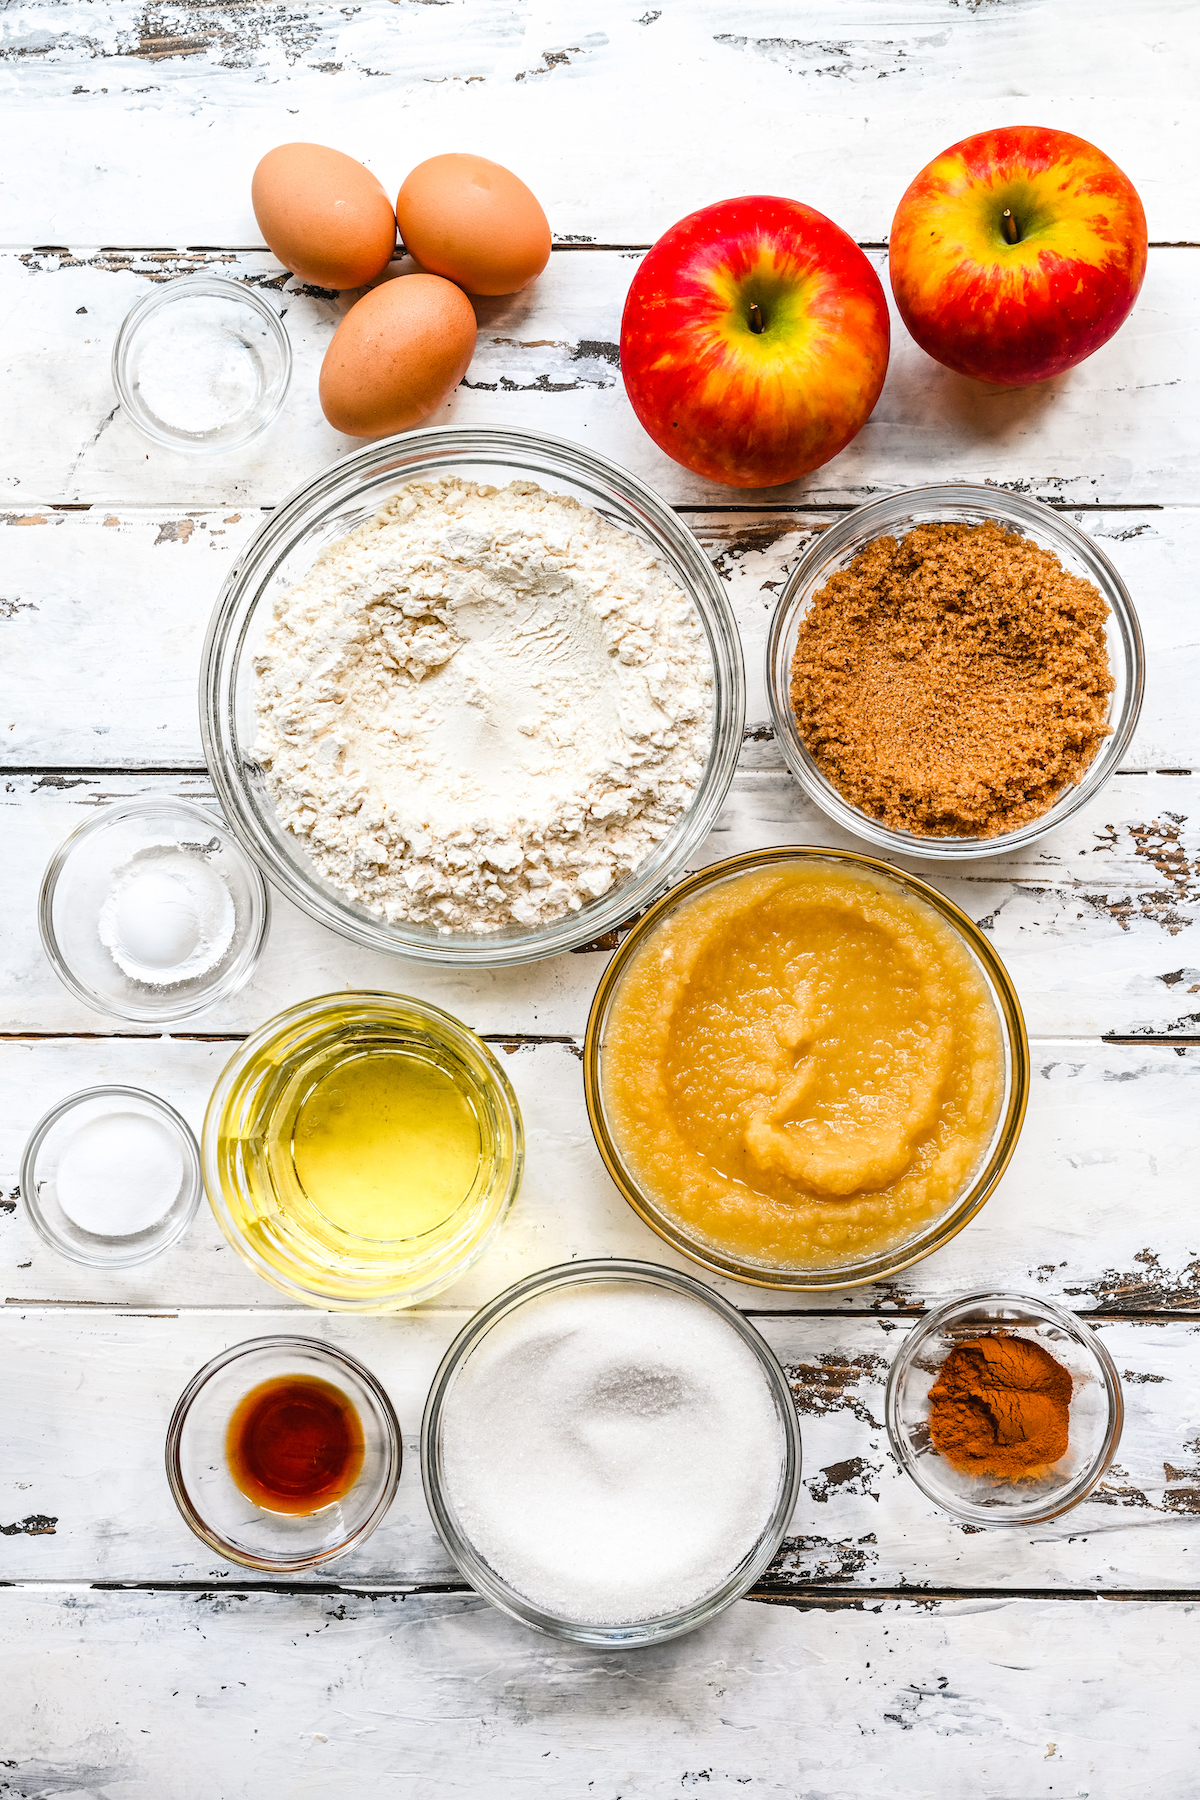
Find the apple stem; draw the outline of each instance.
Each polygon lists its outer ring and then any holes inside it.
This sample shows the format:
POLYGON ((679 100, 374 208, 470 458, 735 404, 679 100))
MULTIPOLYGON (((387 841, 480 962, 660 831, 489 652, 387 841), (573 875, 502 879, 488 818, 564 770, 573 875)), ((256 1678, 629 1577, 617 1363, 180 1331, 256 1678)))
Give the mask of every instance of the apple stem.
POLYGON ((749 324, 751 331, 757 334, 761 334, 766 326, 759 303, 751 303, 749 310, 749 324))
POLYGON ((1006 207, 1002 214, 1002 226, 1007 242, 1014 245, 1019 241, 1019 233, 1017 223, 1010 209, 1006 207))

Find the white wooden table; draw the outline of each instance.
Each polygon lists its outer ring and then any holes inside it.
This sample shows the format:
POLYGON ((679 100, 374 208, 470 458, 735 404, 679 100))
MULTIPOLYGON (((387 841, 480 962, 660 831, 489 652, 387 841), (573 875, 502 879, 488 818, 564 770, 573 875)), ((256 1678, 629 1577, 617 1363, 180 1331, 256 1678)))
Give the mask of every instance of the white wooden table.
POLYGON ((31 0, 0 12, 4 553, 0 583, 0 737, 5 765, 0 1249, 4 1286, 0 1532, 0 1795, 153 1800, 324 1800, 360 1793, 650 1800, 665 1795, 1111 1797, 1195 1795, 1200 1577, 1200 1217, 1196 1207, 1200 1034, 1198 629, 1200 422, 1197 17, 1187 0, 689 0, 379 0, 282 8, 254 0, 188 0, 156 10, 105 0, 31 0), (928 874, 986 927, 1017 981, 1033 1039, 1035 1086, 1018 1155, 983 1215, 947 1249, 883 1288, 804 1299, 724 1286, 758 1320, 791 1371, 804 1434, 805 1484, 787 1546, 756 1595, 692 1638, 622 1658, 575 1651, 524 1632, 465 1591, 434 1535, 421 1498, 415 1435, 431 1370, 471 1308, 521 1274, 572 1256, 612 1253, 675 1261, 619 1199, 594 1153, 582 1101, 578 1044, 603 951, 482 977, 442 974, 353 950, 276 899, 271 941, 254 983, 181 1034, 118 1030, 60 988, 38 948, 34 897, 49 852, 91 810, 140 793, 209 794, 195 719, 196 658, 229 559, 290 487, 351 446, 323 424, 314 385, 339 304, 284 277, 255 234, 248 175, 265 148, 296 137, 333 143, 368 162, 392 191, 415 160, 472 147, 518 169, 547 204, 557 250, 532 292, 480 305, 479 351, 444 420, 529 425, 592 445, 642 475, 685 514, 727 580, 743 633, 752 700, 742 771, 703 859, 772 842, 842 843, 787 775, 765 722, 760 646, 781 578, 814 533, 869 494, 934 478, 984 479, 1056 502, 1106 546, 1136 597, 1150 656, 1146 707, 1125 768, 1089 810, 1025 854, 928 874), (1031 391, 991 392, 933 366, 898 327, 887 389, 857 442, 808 483, 757 495, 717 490, 665 460, 635 423, 616 370, 620 304, 641 250, 685 211, 740 190, 794 194, 832 214, 880 264, 897 195, 931 154, 968 132, 1006 121, 1057 124, 1099 142, 1143 193, 1153 246, 1143 299, 1116 340, 1073 374, 1031 391), (238 1263, 205 1213, 184 1245, 141 1273, 89 1275, 41 1248, 15 1205, 19 1149, 36 1118, 63 1093, 108 1078, 153 1087, 199 1123, 210 1084, 240 1034, 300 997, 357 984, 400 988, 438 1000, 503 1047, 530 1133, 529 1177, 495 1251, 436 1305, 392 1319, 289 1312, 238 1263), (319 1580, 265 1583, 216 1564, 176 1517, 161 1470, 162 1435, 174 1398, 201 1361, 244 1336, 298 1327, 353 1348, 386 1382, 404 1423, 408 1464, 389 1520, 355 1556, 319 1580), (1086 1505, 1028 1536, 958 1527, 927 1506, 888 1456, 880 1400, 890 1355, 923 1307, 979 1284, 1040 1291, 1095 1321, 1124 1375, 1129 1418, 1116 1465, 1086 1505), (245 455, 194 460, 148 446, 116 409, 107 368, 116 325, 148 283, 211 267, 280 294, 297 361, 284 419, 245 455))

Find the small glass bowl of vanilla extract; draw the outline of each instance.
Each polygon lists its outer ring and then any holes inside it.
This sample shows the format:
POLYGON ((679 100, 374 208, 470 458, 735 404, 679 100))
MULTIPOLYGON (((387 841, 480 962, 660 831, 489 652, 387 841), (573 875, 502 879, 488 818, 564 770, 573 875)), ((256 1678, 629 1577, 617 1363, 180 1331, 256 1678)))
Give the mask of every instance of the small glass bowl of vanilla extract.
POLYGON ((195 1535, 226 1560, 273 1573, 303 1570, 342 1557, 364 1541, 382 1520, 394 1496, 402 1467, 402 1440, 397 1418, 385 1391, 369 1371, 345 1352, 301 1336, 275 1336, 248 1341, 219 1354, 195 1375, 176 1405, 165 1442, 167 1479, 181 1515, 195 1535))
POLYGON ((377 991, 323 995, 279 1014, 247 1039, 217 1080, 201 1135, 203 1172, 210 1204, 227 1239, 249 1265, 296 1301, 341 1311, 397 1311, 432 1297, 461 1276, 491 1242, 515 1197, 523 1166, 523 1129, 515 1095, 495 1056, 477 1036, 443 1010, 411 998, 377 991))

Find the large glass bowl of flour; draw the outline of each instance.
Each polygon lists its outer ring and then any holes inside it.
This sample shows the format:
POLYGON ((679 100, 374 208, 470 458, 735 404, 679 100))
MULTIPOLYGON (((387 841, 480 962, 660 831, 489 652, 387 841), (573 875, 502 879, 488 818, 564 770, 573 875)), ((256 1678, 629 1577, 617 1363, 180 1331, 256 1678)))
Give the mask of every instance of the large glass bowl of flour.
MULTIPOLYGON (((209 770, 230 828, 270 881, 311 916, 361 945, 444 965, 489 966, 526 962, 586 945, 635 915, 682 874, 716 820, 736 767, 744 723, 744 676, 738 631, 721 581, 690 532, 649 488, 617 466, 578 446, 530 432, 479 428, 415 431, 355 451, 291 494, 263 525, 233 566, 214 609, 201 662, 200 721, 209 770), (485 930, 395 918, 395 909, 357 899, 319 867, 308 840, 283 822, 261 758, 256 669, 270 656, 277 612, 329 547, 369 522, 408 485, 444 479, 502 488, 521 481, 589 508, 640 545, 694 610, 700 650, 711 670, 711 690, 701 748, 702 771, 683 808, 642 857, 594 897, 576 888, 577 908, 545 920, 489 922, 485 930)), ((478 770, 503 790, 483 756, 478 770)), ((305 685, 319 705, 319 679, 305 685)), ((286 718, 277 733, 277 743, 287 736, 286 718)))

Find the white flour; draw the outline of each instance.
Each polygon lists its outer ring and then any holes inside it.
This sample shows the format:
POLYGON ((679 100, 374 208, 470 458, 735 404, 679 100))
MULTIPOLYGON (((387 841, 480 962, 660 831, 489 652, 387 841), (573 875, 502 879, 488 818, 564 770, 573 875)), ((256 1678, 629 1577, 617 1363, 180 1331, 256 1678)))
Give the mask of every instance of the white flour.
POLYGON ((326 549, 304 581, 279 600, 256 667, 260 759, 282 823, 302 839, 320 871, 350 896, 394 922, 428 922, 448 932, 544 923, 586 904, 643 861, 696 793, 708 751, 712 700, 710 659, 695 608, 635 539, 577 502, 517 481, 501 491, 450 479, 407 486, 372 521, 326 549))

